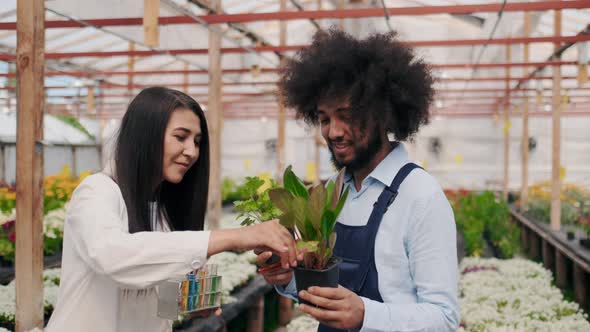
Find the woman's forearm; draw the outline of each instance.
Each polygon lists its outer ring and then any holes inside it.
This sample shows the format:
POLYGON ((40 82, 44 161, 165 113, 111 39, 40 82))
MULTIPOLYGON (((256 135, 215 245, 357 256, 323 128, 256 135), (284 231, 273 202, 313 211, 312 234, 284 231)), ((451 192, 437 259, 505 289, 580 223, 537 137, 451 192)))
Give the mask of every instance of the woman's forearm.
POLYGON ((217 230, 211 231, 210 235, 207 253, 207 257, 214 255, 221 252, 233 249, 239 249, 240 243, 238 233, 238 229, 223 229, 221 230, 217 230))

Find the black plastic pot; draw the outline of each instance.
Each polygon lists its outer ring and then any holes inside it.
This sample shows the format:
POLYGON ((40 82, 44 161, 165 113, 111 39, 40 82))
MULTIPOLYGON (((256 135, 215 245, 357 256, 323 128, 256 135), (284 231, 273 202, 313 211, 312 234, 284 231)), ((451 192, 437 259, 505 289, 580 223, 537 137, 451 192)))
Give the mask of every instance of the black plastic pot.
POLYGON ((567 240, 571 241, 575 239, 575 232, 571 231, 569 231, 565 234, 567 234, 567 240))
POLYGON ((273 264, 280 262, 280 256, 275 253, 272 253, 272 256, 264 263, 268 265, 273 264))
POLYGON ((587 239, 580 239, 579 241, 580 245, 589 249, 590 249, 590 238, 585 238, 587 239))
MULTIPOLYGON (((330 287, 337 288, 339 279, 339 266, 342 261, 342 259, 338 257, 332 257, 329 262, 328 266, 322 270, 315 270, 298 267, 294 268, 297 292, 298 293, 303 290, 307 290, 308 288, 313 286, 324 287, 330 287)), ((305 304, 310 304, 310 303, 300 298, 298 302, 305 304)))

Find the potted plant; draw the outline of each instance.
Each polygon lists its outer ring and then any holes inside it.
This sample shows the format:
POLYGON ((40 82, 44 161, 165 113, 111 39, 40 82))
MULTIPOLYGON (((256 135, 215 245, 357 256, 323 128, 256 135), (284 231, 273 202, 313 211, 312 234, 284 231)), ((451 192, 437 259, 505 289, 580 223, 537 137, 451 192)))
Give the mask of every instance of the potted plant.
POLYGON ((586 238, 581 238, 579 241, 580 245, 590 249, 590 215, 580 218, 580 223, 586 233, 586 238))
MULTIPOLYGON (((247 177, 243 184, 239 186, 239 195, 246 198, 242 200, 234 201, 234 209, 240 213, 236 219, 241 220, 241 226, 246 226, 278 218, 281 214, 281 210, 278 209, 269 198, 269 190, 278 188, 278 183, 273 179, 254 176, 255 177, 247 177)), ((267 264, 274 264, 280 262, 280 257, 274 253, 272 257, 267 260, 267 264)))
POLYGON ((576 228, 575 226, 571 224, 567 224, 564 228, 565 228, 567 239, 569 241, 573 241, 575 238, 575 234, 576 228))
POLYGON ((340 258, 333 256, 333 250, 336 240, 336 234, 334 230, 336 220, 342 209, 348 194, 348 189, 342 192, 344 173, 344 168, 340 172, 335 183, 331 180, 325 187, 320 184, 313 187, 308 191, 301 180, 294 174, 289 166, 284 173, 284 188, 276 188, 269 191, 269 197, 274 204, 282 213, 279 218, 281 224, 292 231, 296 238, 298 249, 305 251, 304 260, 295 270, 297 291, 304 290, 312 286, 329 287, 338 287, 340 258))

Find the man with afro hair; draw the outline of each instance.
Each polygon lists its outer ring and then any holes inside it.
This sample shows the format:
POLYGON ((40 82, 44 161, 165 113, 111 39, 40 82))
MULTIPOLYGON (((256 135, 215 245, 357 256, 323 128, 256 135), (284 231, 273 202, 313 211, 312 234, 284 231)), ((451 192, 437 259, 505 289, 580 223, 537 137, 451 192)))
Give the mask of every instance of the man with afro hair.
MULTIPOLYGON (((339 288, 312 287, 297 294, 292 271, 279 268, 263 274, 266 280, 275 286, 282 295, 303 299, 315 305, 301 304, 299 309, 319 320, 321 332, 348 330, 375 331, 455 331, 460 323, 457 297, 458 277, 455 224, 452 209, 437 181, 424 170, 411 162, 402 142, 412 138, 429 118, 429 108, 433 95, 433 78, 427 65, 415 56, 412 49, 398 41, 395 33, 375 34, 361 40, 335 29, 316 32, 311 45, 301 50, 284 68, 280 86, 286 106, 295 109, 299 118, 312 125, 318 125, 331 153, 333 164, 339 169, 346 167, 345 185, 351 190, 335 227, 337 239, 333 254, 341 258, 339 288)), ((269 251, 259 254, 257 261, 261 265, 270 255, 269 251)))

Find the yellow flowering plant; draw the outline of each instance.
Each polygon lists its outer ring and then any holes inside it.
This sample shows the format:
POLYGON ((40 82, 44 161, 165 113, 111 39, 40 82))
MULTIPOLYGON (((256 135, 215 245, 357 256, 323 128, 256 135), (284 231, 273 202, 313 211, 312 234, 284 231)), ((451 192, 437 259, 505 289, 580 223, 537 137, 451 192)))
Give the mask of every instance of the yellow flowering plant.
MULTIPOLYGON (((561 211, 561 222, 564 226, 571 225, 582 224, 584 220, 590 216, 590 190, 573 184, 563 184, 560 191, 561 211)), ((529 188, 529 205, 526 214, 532 218, 540 222, 549 223, 550 219, 551 193, 551 182, 547 181, 537 183, 529 188)))
MULTIPOLYGON (((70 200, 74 190, 84 178, 91 174, 90 172, 82 172, 79 177, 72 175, 68 166, 64 166, 60 173, 48 176, 44 179, 43 184, 44 195, 43 199, 44 207, 44 255, 50 255, 59 251, 61 247, 63 235, 63 222, 65 218, 65 205, 70 200)), ((15 229, 16 215, 15 211, 16 203, 16 193, 15 188, 7 186, 0 187, 0 231, 0 258, 5 261, 12 262, 14 258, 14 247, 16 238, 15 229)))

